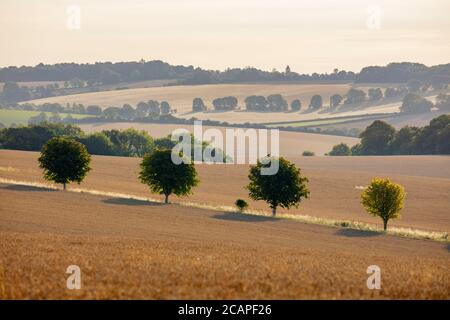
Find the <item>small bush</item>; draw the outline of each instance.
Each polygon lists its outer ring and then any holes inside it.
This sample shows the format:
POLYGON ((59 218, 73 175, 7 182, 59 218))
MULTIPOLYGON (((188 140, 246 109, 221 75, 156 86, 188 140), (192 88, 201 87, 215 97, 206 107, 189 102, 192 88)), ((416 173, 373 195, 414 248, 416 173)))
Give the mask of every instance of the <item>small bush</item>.
POLYGON ((305 151, 301 154, 304 156, 315 156, 315 153, 311 151, 305 151))
POLYGON ((248 204, 245 200, 241 199, 237 199, 235 202, 235 206, 237 207, 239 212, 243 212, 244 210, 248 208, 248 204))

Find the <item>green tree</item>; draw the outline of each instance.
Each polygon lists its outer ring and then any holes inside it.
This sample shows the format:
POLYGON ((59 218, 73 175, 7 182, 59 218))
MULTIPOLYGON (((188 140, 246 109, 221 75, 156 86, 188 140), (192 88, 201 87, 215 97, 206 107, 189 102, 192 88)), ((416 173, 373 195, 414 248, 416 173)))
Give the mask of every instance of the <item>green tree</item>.
POLYGON ((433 103, 430 101, 414 93, 408 93, 403 99, 402 104, 400 108, 400 111, 404 113, 415 113, 430 112, 432 107, 433 107, 433 103))
POLYGON ((344 104, 348 105, 355 104, 360 104, 364 102, 366 98, 366 93, 362 90, 352 88, 347 92, 346 97, 346 101, 345 99, 344 104))
POLYGON ((321 108, 323 104, 322 99, 323 98, 319 95, 316 95, 312 96, 309 107, 310 110, 316 110, 321 108))
POLYGON ((90 165, 91 158, 84 145, 72 139, 60 137, 52 137, 43 147, 41 151, 41 155, 38 160, 41 168, 44 170, 44 178, 49 181, 52 181, 63 184, 63 189, 66 190, 66 184, 72 182, 81 183, 89 171, 91 170, 90 165))
POLYGON ((383 221, 384 230, 386 231, 388 222, 391 219, 398 218, 400 215, 400 210, 403 208, 406 195, 404 188, 400 185, 392 182, 388 179, 375 178, 365 190, 361 194, 361 203, 369 214, 380 217, 383 221))
POLYGON ((308 198, 309 192, 307 185, 308 179, 302 176, 299 168, 282 157, 278 158, 270 157, 264 161, 258 161, 256 165, 250 167, 250 171, 248 177, 250 181, 246 188, 248 189, 250 198, 254 200, 263 200, 267 202, 272 210, 272 214, 274 217, 278 206, 289 209, 292 206, 297 207, 303 198, 308 198), (279 168, 276 174, 270 175, 263 175, 260 169, 270 167, 273 161, 278 161, 279 168))
POLYGON ((301 101, 298 99, 296 99, 291 102, 291 110, 294 111, 300 111, 301 109, 301 101))
POLYGON ((417 127, 405 126, 396 133, 394 138, 390 144, 391 153, 393 154, 404 155, 413 154, 416 152, 415 147, 415 141, 416 137, 420 130, 417 127))
POLYGON ((201 112, 206 111, 207 108, 206 107, 202 99, 200 98, 195 98, 193 101, 192 108, 193 112, 201 112))
POLYGON ((100 116, 102 114, 102 110, 101 107, 100 107, 96 105, 91 105, 86 108, 86 111, 88 114, 100 116))
POLYGON ((393 139, 395 135, 395 128, 385 122, 380 120, 376 120, 369 126, 360 134, 361 142, 360 150, 360 154, 369 155, 384 155, 389 154, 389 144, 393 139))
POLYGON ((330 97, 330 108, 333 109, 334 109, 342 102, 343 98, 342 96, 338 94, 335 94, 330 97))
POLYGON ((162 101, 160 105, 160 108, 161 114, 165 115, 170 113, 171 108, 168 102, 164 101, 162 101))
POLYGON ((175 164, 172 160, 171 155, 172 151, 169 149, 157 149, 152 152, 145 155, 140 166, 142 168, 139 176, 142 183, 148 184, 152 192, 165 195, 165 203, 168 203, 169 196, 172 194, 179 196, 185 196, 192 193, 192 188, 198 185, 199 181, 197 177, 197 173, 193 162, 187 163, 175 164))
POLYGON ((329 153, 330 156, 347 156, 351 155, 351 151, 348 145, 344 143, 340 143, 340 144, 333 146, 332 150, 329 153))
POLYGON ((288 104, 286 100, 284 99, 282 95, 278 94, 272 94, 267 97, 267 99, 269 111, 278 111, 276 112, 282 111, 286 111, 288 108, 288 104))
POLYGON ((85 137, 79 138, 78 141, 84 144, 90 154, 101 155, 114 155, 114 146, 111 141, 108 137, 104 132, 96 132, 85 137))

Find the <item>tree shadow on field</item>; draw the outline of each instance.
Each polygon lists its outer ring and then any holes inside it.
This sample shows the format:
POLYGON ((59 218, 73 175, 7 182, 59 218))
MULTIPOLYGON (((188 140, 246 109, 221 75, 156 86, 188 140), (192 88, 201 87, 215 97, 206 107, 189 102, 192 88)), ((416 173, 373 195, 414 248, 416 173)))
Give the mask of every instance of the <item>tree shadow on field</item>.
POLYGON ((446 248, 449 253, 450 253, 450 243, 448 244, 447 244, 446 248))
POLYGON ((162 203, 154 202, 150 201, 133 199, 119 198, 109 198, 101 201, 107 204, 123 205, 132 206, 159 206, 163 205, 162 203))
POLYGON ((278 219, 268 216, 263 216, 248 214, 235 213, 225 212, 225 213, 213 215, 212 218, 222 220, 238 221, 245 222, 261 222, 274 221, 278 221, 278 219))
POLYGON ((337 231, 336 234, 337 235, 349 237, 371 237, 380 236, 384 233, 373 231, 360 230, 350 229, 345 228, 337 231))
POLYGON ((45 192, 52 192, 57 191, 54 189, 43 187, 32 186, 22 185, 8 185, 1 188, 13 191, 22 191, 45 192))

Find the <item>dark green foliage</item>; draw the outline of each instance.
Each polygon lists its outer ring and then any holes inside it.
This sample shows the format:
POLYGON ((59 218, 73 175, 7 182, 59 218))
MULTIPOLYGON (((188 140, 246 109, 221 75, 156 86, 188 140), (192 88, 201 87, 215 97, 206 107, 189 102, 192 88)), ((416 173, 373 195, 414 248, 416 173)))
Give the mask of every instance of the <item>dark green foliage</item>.
POLYGON ((389 145, 390 141, 394 138, 395 134, 395 128, 383 121, 376 120, 369 126, 360 134, 361 142, 361 148, 362 154, 367 155, 384 155, 389 154, 389 145))
POLYGON ((235 109, 237 106, 238 102, 237 98, 232 96, 228 96, 228 97, 221 98, 217 98, 213 100, 212 104, 213 104, 215 110, 222 111, 227 111, 235 109))
POLYGON ((268 109, 268 103, 267 99, 263 96, 258 96, 252 95, 254 96, 250 96, 245 99, 246 109, 249 111, 267 111, 268 109))
POLYGON ((106 130, 102 131, 110 140, 114 145, 114 154, 116 155, 134 157, 141 157, 153 149, 153 140, 146 131, 139 131, 131 128, 124 130, 106 130))
POLYGON ((286 100, 279 94, 272 94, 267 97, 268 107, 268 111, 276 112, 285 111, 288 109, 288 104, 286 100))
POLYGON ((54 137, 45 144, 41 151, 41 155, 38 160, 41 168, 44 170, 44 178, 47 180, 62 184, 66 189, 66 184, 72 182, 81 183, 87 174, 91 169, 89 166, 91 159, 84 145, 70 138, 54 137))
POLYGON ((90 154, 101 155, 114 155, 115 147, 107 135, 103 132, 97 132, 81 138, 77 139, 80 142, 86 146, 87 150, 90 154))
POLYGON ((248 208, 248 204, 245 200, 241 199, 237 199, 234 204, 235 204, 236 208, 237 206, 238 211, 242 213, 242 212, 248 208))
POLYGON ((328 155, 333 156, 349 156, 351 155, 351 151, 348 145, 344 143, 340 143, 340 144, 333 146, 332 150, 330 151, 328 155))
POLYGON ((311 151, 305 150, 307 151, 303 151, 302 156, 315 156, 315 153, 311 151))
POLYGON ((171 158, 172 151, 169 149, 155 149, 154 151, 145 155, 140 166, 141 170, 139 177, 142 183, 148 184, 152 192, 165 195, 165 203, 168 203, 168 199, 171 194, 174 194, 178 196, 186 196, 192 192, 192 188, 198 185, 199 181, 197 177, 197 173, 193 162, 189 163, 174 164, 171 158))
POLYGON ((268 158, 271 160, 264 163, 258 160, 257 164, 250 167, 249 178, 250 182, 247 186, 250 198, 254 200, 263 200, 269 203, 273 215, 276 215, 276 210, 278 206, 288 209, 293 206, 297 207, 303 198, 308 198, 309 192, 306 184, 308 179, 302 176, 300 170, 293 164, 281 157, 279 158, 268 158), (269 167, 272 161, 279 161, 279 169, 277 173, 273 175, 262 175, 260 170, 264 167, 269 167))
POLYGON ((361 134, 361 143, 356 145, 351 148, 351 155, 402 155, 425 154, 450 154, 450 115, 442 115, 431 120, 429 125, 421 128, 406 126, 401 129, 397 132, 393 127, 382 121, 377 120, 368 127, 361 134))

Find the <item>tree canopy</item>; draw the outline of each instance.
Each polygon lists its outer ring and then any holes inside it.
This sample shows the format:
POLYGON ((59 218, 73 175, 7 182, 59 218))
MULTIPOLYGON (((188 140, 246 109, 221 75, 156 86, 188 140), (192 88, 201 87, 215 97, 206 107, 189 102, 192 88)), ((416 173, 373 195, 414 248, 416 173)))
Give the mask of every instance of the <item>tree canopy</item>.
POLYGON ((179 196, 185 196, 192 193, 192 188, 198 185, 199 181, 197 177, 197 173, 193 161, 187 163, 175 164, 171 158, 172 150, 168 149, 155 149, 154 151, 145 155, 140 165, 141 169, 139 176, 141 182, 147 184, 150 188, 152 192, 164 195, 165 197, 165 203, 168 203, 169 196, 172 194, 179 196))
POLYGON ((74 182, 81 183, 89 171, 91 170, 90 165, 91 158, 84 145, 70 138, 54 137, 47 142, 42 149, 41 154, 38 160, 41 168, 44 170, 44 178, 47 180, 62 184, 65 190, 67 183, 74 182))
POLYGON ((297 207, 303 198, 308 198, 309 194, 309 190, 307 186, 308 179, 302 176, 299 168, 282 157, 279 158, 269 157, 262 161, 258 161, 256 165, 251 166, 248 177, 250 182, 247 186, 250 198, 256 200, 263 200, 269 203, 273 215, 276 215, 276 211, 279 206, 288 209, 293 206, 297 207), (270 167, 273 161, 278 161, 279 168, 277 173, 272 175, 266 175, 262 174, 261 169, 270 167))

